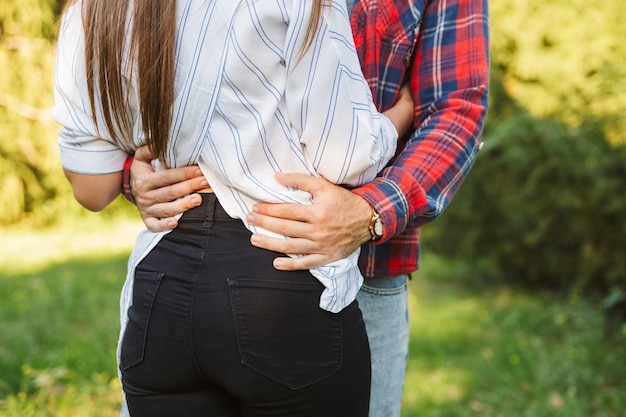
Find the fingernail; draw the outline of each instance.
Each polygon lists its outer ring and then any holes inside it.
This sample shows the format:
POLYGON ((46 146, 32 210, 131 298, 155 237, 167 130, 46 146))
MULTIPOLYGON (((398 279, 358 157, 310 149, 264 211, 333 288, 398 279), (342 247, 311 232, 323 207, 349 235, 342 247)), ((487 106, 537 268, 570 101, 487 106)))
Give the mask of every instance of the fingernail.
POLYGON ((209 185, 208 181, 205 179, 206 180, 202 180, 201 183, 201 187, 208 187, 209 185))
POLYGON ((275 259, 273 262, 273 266, 277 269, 281 269, 284 265, 284 263, 283 261, 279 259, 275 259))
POLYGON ((193 195, 191 199, 191 203, 196 206, 197 206, 201 205, 202 201, 202 199, 200 196, 196 195, 193 195))
POLYGON ((167 222, 167 226, 171 229, 175 228, 177 226, 177 222, 173 220, 167 222))
POLYGON ((253 244, 257 244, 259 243, 259 239, 257 235, 255 234, 254 233, 251 237, 251 243, 253 244))
POLYGON ((255 220, 254 216, 252 214, 248 214, 246 217, 246 222, 247 220, 248 224, 252 224, 253 225, 255 220))

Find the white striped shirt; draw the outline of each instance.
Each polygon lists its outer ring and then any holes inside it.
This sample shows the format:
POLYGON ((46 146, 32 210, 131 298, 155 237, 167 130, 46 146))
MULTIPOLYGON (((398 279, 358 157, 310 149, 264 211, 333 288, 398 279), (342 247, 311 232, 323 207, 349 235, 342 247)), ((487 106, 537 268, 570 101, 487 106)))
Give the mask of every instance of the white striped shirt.
MULTIPOLYGON (((344 1, 335 1, 323 11, 323 19, 313 43, 305 55, 301 55, 312 2, 300 0, 227 0, 219 1, 179 0, 177 5, 176 92, 167 162, 172 167, 198 163, 225 210, 233 217, 244 221, 253 204, 260 201, 310 203, 312 197, 308 193, 281 186, 274 178, 274 172, 299 172, 323 177, 335 183, 355 186, 372 180, 394 154, 397 134, 389 120, 377 112, 368 87, 362 75, 353 42, 344 1)), ((129 77, 129 105, 134 124, 133 143, 119 147, 106 132, 98 132, 92 119, 86 87, 82 23, 79 2, 64 15, 58 46, 54 114, 60 124, 59 143, 63 168, 80 173, 101 174, 121 171, 128 152, 144 144, 137 104, 137 80, 129 77)), ((310 271, 326 287, 320 299, 320 307, 336 313, 354 300, 362 281, 355 252, 347 258, 310 271)), ((121 301, 123 329, 131 298, 134 268, 164 234, 145 231, 140 234, 129 261, 129 272, 121 301)), ((102 114, 98 113, 99 126, 104 126, 102 114)))

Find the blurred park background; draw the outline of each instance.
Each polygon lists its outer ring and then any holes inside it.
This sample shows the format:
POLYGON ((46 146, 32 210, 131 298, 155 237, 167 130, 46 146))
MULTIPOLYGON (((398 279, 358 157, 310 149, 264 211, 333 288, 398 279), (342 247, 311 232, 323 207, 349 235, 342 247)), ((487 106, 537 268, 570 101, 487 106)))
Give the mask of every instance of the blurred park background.
MULTIPOLYGON (((411 348, 402 417, 524 416, 531 417, 626 417, 626 96, 626 8, 621 0, 608 0, 592 3, 577 0, 491 0, 492 75, 490 108, 484 135, 485 144, 471 173, 444 216, 423 228, 422 266, 410 282, 411 348)), ((54 41, 62 0, 0 0, 0 417, 57 416, 117 416, 121 399, 114 358, 118 327, 118 298, 125 272, 126 260, 140 224, 133 208, 121 199, 101 213, 88 213, 75 203, 59 166, 55 124, 51 118, 54 41)))

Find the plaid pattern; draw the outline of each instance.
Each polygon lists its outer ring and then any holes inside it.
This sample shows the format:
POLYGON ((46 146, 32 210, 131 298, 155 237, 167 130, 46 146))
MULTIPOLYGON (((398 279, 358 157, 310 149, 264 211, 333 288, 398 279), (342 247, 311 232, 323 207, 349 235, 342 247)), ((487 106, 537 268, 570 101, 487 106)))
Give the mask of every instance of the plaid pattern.
POLYGON ((410 273, 418 269, 419 245, 419 226, 437 218, 445 209, 476 159, 487 106, 489 67, 488 44, 488 6, 486 0, 423 0, 413 1, 381 0, 357 0, 352 15, 352 28, 363 71, 380 110, 388 108, 393 102, 404 80, 409 79, 416 106, 415 132, 402 139, 397 156, 375 181, 353 191, 366 199, 383 217, 386 233, 380 241, 363 246, 360 261, 361 272, 367 277, 380 277, 410 273))

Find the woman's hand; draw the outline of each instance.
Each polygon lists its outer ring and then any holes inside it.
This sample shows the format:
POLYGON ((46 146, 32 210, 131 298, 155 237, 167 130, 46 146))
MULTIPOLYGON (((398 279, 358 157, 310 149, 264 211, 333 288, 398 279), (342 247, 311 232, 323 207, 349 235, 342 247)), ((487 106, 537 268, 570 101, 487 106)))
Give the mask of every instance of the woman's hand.
POLYGON ((168 169, 155 172, 150 161, 156 157, 147 145, 137 149, 131 168, 131 189, 139 212, 147 228, 154 232, 173 230, 178 224, 175 216, 201 204, 202 200, 197 191, 208 187, 208 183, 198 166, 192 166, 168 169))

